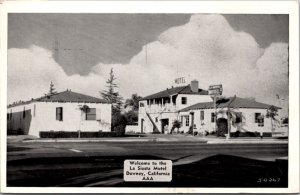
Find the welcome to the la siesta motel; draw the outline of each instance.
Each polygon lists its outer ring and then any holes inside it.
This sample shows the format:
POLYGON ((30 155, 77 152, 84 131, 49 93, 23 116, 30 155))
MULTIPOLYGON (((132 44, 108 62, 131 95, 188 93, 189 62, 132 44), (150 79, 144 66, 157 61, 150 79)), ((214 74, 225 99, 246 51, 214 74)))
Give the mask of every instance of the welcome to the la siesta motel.
POLYGON ((276 119, 272 113, 279 112, 281 108, 252 100, 235 96, 226 98, 222 96, 222 85, 211 85, 208 90, 199 88, 199 82, 193 79, 189 84, 185 84, 185 78, 178 78, 175 83, 184 85, 168 88, 157 93, 146 96, 139 101, 139 122, 138 131, 142 133, 174 133, 186 133, 201 134, 205 135, 210 134, 216 134, 222 136, 234 136, 256 134, 266 136, 271 136, 276 132, 283 130, 280 120, 276 119))

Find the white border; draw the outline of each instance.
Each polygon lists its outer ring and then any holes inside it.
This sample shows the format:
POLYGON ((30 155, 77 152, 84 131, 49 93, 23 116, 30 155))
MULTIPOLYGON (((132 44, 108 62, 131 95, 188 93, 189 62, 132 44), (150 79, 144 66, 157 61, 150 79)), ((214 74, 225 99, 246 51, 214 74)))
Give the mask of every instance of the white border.
POLYGON ((295 193, 299 192, 299 85, 299 9, 298 1, 293 1, 165 1, 161 2, 157 1, 104 1, 98 2, 92 1, 88 2, 78 1, 51 2, 7 1, 2 4, 0 8, 1 19, 0 23, 2 28, 0 39, 1 48, 0 53, 1 66, 0 79, 1 117, 0 122, 1 128, 1 132, 0 136, 1 140, 1 154, 0 158, 1 162, 1 192, 9 193, 108 193, 135 193, 148 192, 154 193, 158 192, 163 193, 256 193, 295 193), (22 187, 6 187, 6 132, 7 78, 7 13, 217 13, 240 14, 289 14, 289 87, 289 118, 290 122, 289 131, 289 188, 85 188, 57 188, 53 187, 41 188, 30 187, 26 188, 22 187))

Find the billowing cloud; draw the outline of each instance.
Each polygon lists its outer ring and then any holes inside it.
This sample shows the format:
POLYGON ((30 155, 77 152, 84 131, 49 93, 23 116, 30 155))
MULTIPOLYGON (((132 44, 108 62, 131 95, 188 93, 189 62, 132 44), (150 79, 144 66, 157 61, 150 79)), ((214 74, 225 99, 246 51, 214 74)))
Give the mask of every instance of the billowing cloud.
POLYGON ((70 76, 67 75, 61 67, 54 60, 50 51, 33 45, 27 49, 18 49, 14 48, 8 50, 8 103, 20 100, 28 100, 32 98, 40 97, 49 91, 49 87, 51 80, 54 83, 57 91, 62 91, 67 89, 71 89, 96 96, 99 96, 99 90, 105 86, 105 78, 98 74, 91 73, 85 77, 77 74, 70 76))
POLYGON ((244 32, 235 32, 223 16, 208 14, 194 15, 187 24, 171 28, 162 33, 157 40, 148 44, 127 64, 107 64, 99 63, 92 68, 90 74, 86 76, 75 75, 67 76, 60 66, 53 60, 51 52, 36 46, 25 49, 10 49, 8 53, 8 97, 9 101, 39 96, 48 91, 49 81, 53 80, 59 90, 70 88, 75 91, 82 92, 99 97, 99 91, 106 88, 105 81, 111 68, 114 68, 120 93, 126 98, 133 93, 137 93, 142 96, 150 94, 174 85, 174 78, 184 76, 188 79, 197 79, 201 88, 207 89, 210 84, 223 84, 224 95, 230 96, 235 94, 242 97, 255 97, 260 101, 285 107, 286 113, 288 102, 288 45, 284 43, 274 43, 265 49, 260 48, 252 36, 244 32))

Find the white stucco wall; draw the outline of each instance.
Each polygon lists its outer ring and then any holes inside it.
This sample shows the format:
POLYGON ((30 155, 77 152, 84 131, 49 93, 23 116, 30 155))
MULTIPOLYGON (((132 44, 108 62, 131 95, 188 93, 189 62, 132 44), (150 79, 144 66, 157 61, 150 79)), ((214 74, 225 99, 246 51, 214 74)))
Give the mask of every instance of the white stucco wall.
POLYGON ((15 113, 12 120, 9 120, 7 125, 8 129, 13 129, 13 130, 24 127, 23 123, 26 120, 20 119, 18 112, 22 112, 24 108, 30 110, 31 116, 31 120, 29 121, 30 117, 25 118, 30 124, 29 130, 28 134, 38 136, 40 131, 48 131, 52 130, 57 131, 100 131, 98 130, 107 131, 111 131, 111 104, 91 103, 78 103, 64 102, 66 103, 58 102, 34 102, 27 105, 22 105, 10 108, 8 108, 8 113, 12 112, 15 113), (87 105, 91 108, 96 108, 96 120, 85 120, 84 113, 79 107, 83 105, 87 105), (63 107, 63 120, 61 121, 56 120, 56 107, 63 107))
MULTIPOLYGON (((159 131, 162 132, 162 126, 161 119, 168 119, 169 123, 168 128, 168 132, 170 132, 173 122, 178 119, 178 113, 176 112, 166 112, 162 113, 153 113, 149 114, 152 119, 156 125, 159 131), (157 117, 157 121, 156 119, 157 117)), ((153 133, 153 125, 148 117, 145 112, 144 114, 139 114, 139 132, 142 132, 141 128, 142 129, 143 127, 143 133, 153 133), (144 120, 143 125, 142 124, 142 120, 144 120)))
MULTIPOLYGON (((242 132, 248 131, 251 132, 272 132, 272 130, 271 119, 269 118, 264 117, 264 126, 258 126, 258 123, 255 123, 255 113, 260 113, 266 116, 268 110, 264 109, 240 108, 238 109, 234 109, 235 112, 241 112, 243 116, 242 121, 242 123, 234 125, 233 126, 231 122, 231 132, 235 132, 238 130, 242 132)), ((211 115, 214 111, 214 109, 205 109, 201 109, 199 110, 193 110, 194 114, 194 123, 196 126, 195 131, 203 132, 207 131, 209 132, 214 131, 215 127, 215 122, 211 122, 211 115), (200 120, 200 114, 201 110, 203 110, 204 112, 204 120, 200 120)), ((187 112, 180 112, 180 116, 189 115, 190 117, 190 125, 191 123, 191 117, 190 113, 191 111, 187 112)), ((227 116, 225 113, 223 114, 219 113, 216 118, 226 118, 227 120, 227 116)), ((189 127, 185 126, 185 124, 179 129, 182 131, 187 132, 189 127)), ((278 124, 274 126, 276 131, 280 130, 280 124, 278 124)), ((228 109, 224 109, 225 112, 228 109)), ((185 120, 182 122, 185 123, 185 120)))
POLYGON ((179 110, 180 110, 187 107, 198 103, 205 102, 211 102, 212 100, 210 96, 211 95, 201 95, 185 94, 179 94, 176 100, 176 109, 179 110), (182 97, 187 97, 187 104, 183 104, 181 103, 182 97))
POLYGON ((147 100, 143 100, 138 103, 144 103, 144 107, 139 107, 139 126, 140 132, 148 133, 152 133, 153 131, 153 125, 146 114, 146 112, 149 113, 149 114, 155 123, 160 132, 161 130, 161 119, 169 119, 169 130, 171 130, 172 124, 174 120, 178 120, 180 119, 177 111, 184 108, 200 102, 207 102, 212 101, 210 96, 209 95, 205 95, 179 94, 176 99, 176 106, 171 103, 163 105, 161 104, 151 105, 147 105, 147 100), (187 98, 187 104, 182 104, 181 100, 182 96, 187 98), (155 120, 156 116, 158 119, 157 123, 155 120), (143 125, 142 127, 141 123, 142 125, 142 119, 144 120, 143 125))

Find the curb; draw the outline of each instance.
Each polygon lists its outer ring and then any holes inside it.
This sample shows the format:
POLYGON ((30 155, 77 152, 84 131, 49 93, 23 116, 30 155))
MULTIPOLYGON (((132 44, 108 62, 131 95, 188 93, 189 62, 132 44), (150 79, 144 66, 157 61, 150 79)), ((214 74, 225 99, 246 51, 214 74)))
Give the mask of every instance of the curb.
POLYGON ((63 139, 43 140, 24 140, 21 142, 30 143, 35 143, 50 142, 48 143, 57 142, 68 142, 81 143, 98 142, 156 142, 157 139, 156 138, 154 139, 123 139, 117 140, 119 139, 113 139, 109 140, 107 139, 99 140, 101 139, 93 140, 82 140, 78 139, 78 140, 73 139, 69 140, 63 139))
POLYGON ((269 140, 265 141, 251 140, 253 141, 243 140, 245 141, 239 140, 237 141, 233 140, 235 141, 229 140, 225 140, 223 141, 207 141, 207 144, 288 144, 288 141, 271 141, 269 140))

